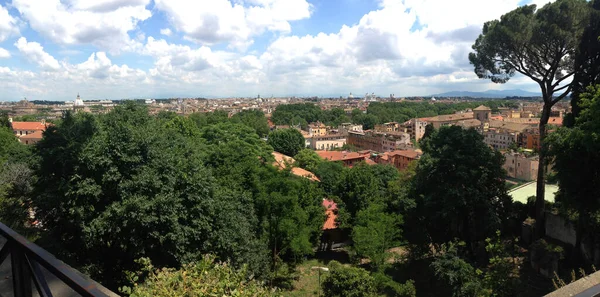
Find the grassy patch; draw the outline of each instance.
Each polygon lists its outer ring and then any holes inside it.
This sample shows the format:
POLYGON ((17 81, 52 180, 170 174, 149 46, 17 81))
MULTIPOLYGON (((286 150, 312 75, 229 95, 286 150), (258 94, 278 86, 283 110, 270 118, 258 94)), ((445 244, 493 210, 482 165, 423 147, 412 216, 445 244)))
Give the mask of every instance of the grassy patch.
MULTIPOLYGON (((284 292, 284 296, 296 297, 305 296, 318 296, 319 282, 318 278, 319 272, 311 269, 311 267, 320 266, 326 267, 327 266, 323 261, 315 259, 310 259, 297 266, 296 270, 298 273, 298 279, 294 283, 294 291, 284 292)), ((321 282, 324 278, 328 272, 321 272, 321 282)))

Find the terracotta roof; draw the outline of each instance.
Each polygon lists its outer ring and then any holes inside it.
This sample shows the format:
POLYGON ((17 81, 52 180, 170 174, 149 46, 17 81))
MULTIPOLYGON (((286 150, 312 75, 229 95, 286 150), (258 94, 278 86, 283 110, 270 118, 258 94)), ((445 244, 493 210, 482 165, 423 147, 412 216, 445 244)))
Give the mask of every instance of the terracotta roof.
POLYGON ((491 109, 490 108, 483 105, 480 105, 480 106, 472 110, 477 111, 491 111, 491 109))
POLYGON ((376 162, 368 158, 365 159, 366 164, 371 165, 373 165, 378 164, 376 162))
MULTIPOLYGON (((293 164, 295 161, 293 158, 283 154, 276 152, 271 153, 275 159, 273 165, 281 170, 285 169, 289 165, 293 164)), ((320 181, 315 174, 307 170, 298 167, 294 167, 291 169, 291 173, 297 176, 307 178, 312 181, 320 181)))
POLYGON ((489 123, 489 127, 492 128, 498 128, 505 129, 511 131, 521 132, 531 127, 531 124, 519 123, 505 121, 501 121, 491 120, 489 123))
POLYGON ((320 180, 311 172, 302 168, 297 167, 293 167, 291 171, 294 175, 307 178, 312 181, 315 181, 320 182, 320 180))
POLYGON ((418 159, 420 155, 419 152, 412 150, 394 150, 396 151, 388 152, 387 155, 390 156, 394 156, 398 155, 413 159, 418 159))
POLYGON ((325 212, 327 216, 327 218, 323 226, 323 230, 333 229, 337 229, 336 222, 337 217, 336 213, 337 209, 337 205, 334 201, 326 199, 323 199, 322 205, 326 208, 325 212))
POLYGON ((474 117, 473 113, 463 113, 461 114, 440 115, 433 117, 429 118, 427 121, 433 122, 444 121, 456 121, 475 118, 474 117))
POLYGON ((471 119, 467 120, 464 120, 457 122, 457 125, 462 126, 466 128, 473 127, 477 127, 481 125, 481 121, 480 121, 476 119, 471 119))
POLYGON ((550 119, 549 117, 548 124, 550 124, 560 126, 562 126, 563 118, 561 117, 551 117, 550 119))
POLYGON ((42 130, 38 130, 34 132, 27 135, 24 135, 20 137, 20 139, 33 140, 41 140, 43 137, 43 132, 42 130))
POLYGON ((278 152, 273 152, 272 154, 275 159, 275 163, 273 165, 281 169, 285 169, 286 167, 286 163, 293 164, 295 161, 292 157, 282 154, 278 152))
POLYGON ((13 122, 12 121, 11 126, 13 130, 28 130, 26 131, 40 130, 42 131, 46 129, 47 125, 48 124, 43 124, 40 122, 13 122))
POLYGON ((498 120, 502 121, 503 120, 503 116, 499 115, 495 115, 497 116, 491 116, 490 119, 494 120, 498 120))
POLYGON ((365 155, 358 153, 354 152, 338 151, 316 151, 318 155, 322 158, 326 160, 333 161, 339 161, 357 159, 364 159, 365 155))

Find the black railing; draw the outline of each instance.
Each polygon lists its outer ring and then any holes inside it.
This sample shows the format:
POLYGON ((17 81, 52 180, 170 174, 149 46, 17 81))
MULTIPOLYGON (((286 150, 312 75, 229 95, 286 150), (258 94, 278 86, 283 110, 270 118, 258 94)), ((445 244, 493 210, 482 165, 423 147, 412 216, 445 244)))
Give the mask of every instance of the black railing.
MULTIPOLYGON (((4 224, 0 223, 0 234, 6 241, 0 252, 0 266, 10 257, 12 277, 12 292, 14 297, 30 297, 34 296, 33 287, 40 297, 64 296, 68 294, 56 292, 57 287, 64 286, 68 287, 67 290, 84 297, 101 296, 117 296, 116 294, 103 287, 97 283, 84 277, 78 272, 61 261, 48 252, 25 238, 4 224), (47 279, 54 278, 50 281, 47 279)), ((0 292, 0 296, 7 293, 9 292, 0 292)))

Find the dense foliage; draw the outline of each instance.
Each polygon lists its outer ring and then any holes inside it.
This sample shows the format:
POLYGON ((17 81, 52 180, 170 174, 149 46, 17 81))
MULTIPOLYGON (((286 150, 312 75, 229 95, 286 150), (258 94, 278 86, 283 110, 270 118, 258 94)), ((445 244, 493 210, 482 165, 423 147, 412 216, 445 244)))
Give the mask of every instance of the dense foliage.
POLYGON ((145 266, 143 271, 149 273, 144 283, 137 283, 140 279, 140 275, 136 274, 131 275, 132 281, 136 284, 132 287, 125 287, 120 290, 124 293, 134 297, 151 297, 160 296, 164 297, 197 296, 247 297, 256 297, 281 296, 268 288, 261 283, 254 280, 249 280, 248 270, 244 269, 236 269, 226 263, 216 263, 214 258, 210 256, 206 256, 193 264, 187 264, 179 269, 156 269, 150 264, 150 260, 146 258, 141 261, 145 266))
POLYGON ((188 119, 168 114, 151 117, 144 106, 125 103, 106 115, 66 114, 59 124, 48 129, 45 137, 36 147, 40 162, 34 167, 38 181, 35 185, 34 206, 47 231, 45 246, 110 287, 122 284, 123 271, 135 269, 135 259, 148 256, 158 266, 176 267, 201 258, 203 254, 210 253, 237 266, 247 264, 250 271, 258 276, 267 277, 280 258, 295 259, 311 252, 319 237, 320 225, 324 221, 319 189, 305 180, 277 170, 270 165, 272 149, 257 135, 255 129, 218 114, 197 116, 188 119))
POLYGON ((482 136, 473 129, 465 130, 456 126, 442 127, 421 144, 424 154, 419 161, 413 181, 412 195, 417 201, 416 210, 411 215, 411 228, 414 242, 444 243, 457 238, 471 244, 485 239, 498 229, 507 215, 511 202, 506 190, 503 178, 506 174, 502 168, 504 158, 500 153, 489 148, 482 140, 482 136))
POLYGON ((495 112, 500 107, 517 107, 516 103, 503 100, 492 100, 488 101, 479 101, 455 103, 437 103, 433 104, 428 102, 374 102, 370 103, 366 114, 356 108, 348 115, 344 110, 337 108, 326 110, 322 110, 316 105, 310 103, 279 105, 273 113, 272 118, 273 122, 278 125, 299 125, 304 128, 307 124, 318 121, 322 122, 329 126, 336 127, 345 122, 351 122, 363 125, 363 129, 373 129, 375 125, 391 121, 404 122, 412 118, 430 117, 440 115, 451 114, 469 108, 474 108, 482 104, 489 107, 495 112))
POLYGON ((598 120, 600 113, 600 86, 589 88, 587 93, 581 94, 579 103, 582 109, 573 128, 562 128, 550 136, 549 140, 550 152, 554 159, 554 167, 560 187, 557 201, 565 213, 575 216, 577 221, 576 246, 580 247, 583 237, 587 234, 593 241, 597 236, 597 232, 600 228, 599 216, 600 212, 600 192, 597 186, 600 182, 598 171, 600 164, 600 126, 598 120))
POLYGON ((306 147, 304 138, 298 130, 293 128, 287 129, 279 129, 274 131, 269 134, 267 143, 272 146, 274 150, 288 156, 295 156, 299 152, 306 147))
MULTIPOLYGON (((543 105, 539 126, 540 142, 544 142, 547 132, 547 125, 552 107, 571 92, 574 84, 572 80, 573 74, 585 71, 584 63, 574 63, 582 37, 589 22, 591 7, 586 0, 558 0, 537 9, 535 4, 522 6, 503 15, 500 19, 486 22, 480 35, 472 46, 474 52, 469 54, 469 59, 477 76, 482 79, 489 79, 495 83, 506 83, 517 73, 529 78, 538 84, 542 93, 543 105)), ((536 237, 543 236, 545 227, 544 220, 545 189, 544 182, 547 157, 546 147, 542 146, 539 152, 539 163, 536 196, 536 237)))

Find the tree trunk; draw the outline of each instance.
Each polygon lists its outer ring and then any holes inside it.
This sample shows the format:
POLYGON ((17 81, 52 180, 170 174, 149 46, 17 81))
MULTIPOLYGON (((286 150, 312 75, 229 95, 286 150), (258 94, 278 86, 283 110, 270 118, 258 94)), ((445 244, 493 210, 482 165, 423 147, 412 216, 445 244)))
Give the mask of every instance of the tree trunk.
POLYGON ((575 263, 581 263, 580 261, 584 259, 583 252, 582 254, 581 248, 581 244, 583 236, 584 230, 584 224, 586 224, 586 221, 584 213, 585 210, 581 207, 580 206, 579 212, 579 216, 576 228, 576 241, 574 249, 573 254, 575 261, 575 263))
MULTIPOLYGON (((545 216, 544 212, 545 200, 545 183, 546 159, 547 152, 544 143, 546 136, 546 128, 550 115, 551 105, 545 102, 543 109, 539 125, 539 135, 540 133, 539 141, 540 145, 539 156, 539 161, 537 181, 537 185, 535 207, 535 212, 536 218, 534 238, 537 239, 542 238, 545 234, 545 216)), ((552 100, 552 96, 549 96, 550 100, 552 100)))

